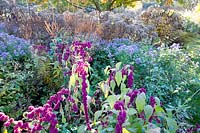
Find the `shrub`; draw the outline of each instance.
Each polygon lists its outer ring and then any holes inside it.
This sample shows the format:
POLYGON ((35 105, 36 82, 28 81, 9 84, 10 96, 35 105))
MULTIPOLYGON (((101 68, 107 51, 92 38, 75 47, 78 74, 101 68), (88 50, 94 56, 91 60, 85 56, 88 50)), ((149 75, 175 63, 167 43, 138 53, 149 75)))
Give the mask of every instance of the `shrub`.
POLYGON ((2 33, 4 32, 0 33, 0 50, 1 56, 0 54, 1 62, 2 64, 2 61, 11 60, 22 60, 28 56, 30 56, 30 50, 29 52, 30 43, 29 45, 28 41, 24 40, 25 39, 18 38, 12 35, 8 35, 7 33, 2 33))
POLYGON ((167 43, 167 44, 171 42, 176 42, 177 37, 178 39, 178 34, 183 28, 182 24, 183 22, 180 14, 179 14, 175 11, 174 10, 163 7, 150 7, 142 13, 140 17, 144 22, 146 24, 150 24, 156 27, 156 31, 162 42, 167 43))

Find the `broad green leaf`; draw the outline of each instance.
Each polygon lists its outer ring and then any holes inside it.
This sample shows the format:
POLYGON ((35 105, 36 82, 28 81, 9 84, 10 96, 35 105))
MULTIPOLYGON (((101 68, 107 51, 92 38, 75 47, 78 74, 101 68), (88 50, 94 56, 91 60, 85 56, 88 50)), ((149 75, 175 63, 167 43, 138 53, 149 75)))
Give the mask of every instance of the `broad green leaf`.
POLYGON ((167 118, 166 116, 167 126, 168 124, 168 129, 170 133, 176 133, 176 131, 178 128, 177 124, 175 120, 171 118, 167 118))
POLYGON ((158 106, 158 104, 155 108, 156 113, 160 113, 164 112, 164 111, 161 106, 158 106))
POLYGON ((100 86, 104 94, 105 98, 109 97, 108 96, 109 91, 109 87, 106 83, 102 82, 101 81, 100 86))
POLYGON ((137 114, 137 111, 133 108, 129 108, 127 111, 127 113, 129 116, 137 114))
POLYGON ((118 62, 116 65, 116 69, 119 70, 120 66, 121 66, 122 62, 118 62))
POLYGON ((160 99, 157 97, 155 97, 156 104, 159 106, 160 106, 160 99))
POLYGON ((125 101, 127 104, 129 100, 130 102, 130 97, 126 95, 125 95, 121 97, 121 99, 125 99, 125 101))
POLYGON ((145 117, 146 117, 146 121, 148 121, 150 117, 151 117, 153 113, 153 109, 152 106, 148 105, 146 105, 144 109, 145 117))
POLYGON ((124 127, 122 133, 131 133, 126 129, 124 127))
POLYGON ((111 80, 110 84, 113 92, 114 92, 114 91, 116 84, 114 80, 111 80))
POLYGON ((102 111, 96 111, 94 115, 94 121, 95 123, 97 119, 102 115, 102 111))
POLYGON ((137 95, 136 100, 136 107, 139 113, 142 112, 145 106, 146 98, 145 93, 140 93, 142 94, 137 95))
POLYGON ((109 96, 108 96, 107 100, 106 100, 109 104, 111 108, 113 108, 115 103, 119 98, 119 97, 115 95, 111 95, 109 96))
POLYGON ((123 83, 127 78, 127 76, 125 75, 123 75, 123 81, 122 79, 123 83))
POLYGON ((74 74, 73 73, 70 77, 69 85, 69 89, 70 88, 75 86, 76 79, 74 74))
POLYGON ((101 133, 102 129, 102 125, 98 126, 98 133, 101 133))
POLYGON ((121 90, 121 94, 122 96, 126 95, 129 90, 129 89, 125 87, 127 86, 123 83, 122 83, 120 88, 121 90))
POLYGON ((118 71, 115 76, 115 80, 116 80, 118 86, 119 86, 122 80, 122 73, 119 71, 118 71))
POLYGON ((104 68, 104 72, 107 76, 109 73, 109 71, 108 71, 110 68, 110 66, 106 66, 105 70, 104 68))
POLYGON ((81 125, 80 127, 79 125, 78 132, 79 133, 85 133, 86 126, 85 125, 81 125))

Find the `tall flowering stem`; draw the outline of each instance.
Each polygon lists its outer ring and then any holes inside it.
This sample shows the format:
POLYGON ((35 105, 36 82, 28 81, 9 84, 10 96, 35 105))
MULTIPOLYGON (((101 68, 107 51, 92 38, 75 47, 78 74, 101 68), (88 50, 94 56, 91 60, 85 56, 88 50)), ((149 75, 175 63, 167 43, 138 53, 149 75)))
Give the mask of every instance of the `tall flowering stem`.
MULTIPOLYGON (((85 114, 86 122, 88 129, 88 130, 92 130, 91 129, 89 121, 88 109, 87 100, 87 92, 86 90, 88 86, 86 80, 87 80, 89 65, 89 63, 87 63, 92 61, 92 59, 87 51, 87 49, 91 48, 91 43, 89 42, 83 42, 75 41, 70 45, 59 43, 58 43, 54 46, 54 50, 53 52, 56 57, 56 58, 64 68, 65 70, 65 76, 69 76, 73 79, 75 79, 75 81, 73 81, 73 85, 74 83, 76 87, 75 88, 71 88, 70 84, 68 89, 72 89, 76 90, 77 86, 81 86, 82 96, 82 101, 84 106, 84 110, 85 114), (81 79, 83 80, 78 80, 81 79)), ((57 108, 58 104, 57 106, 56 104, 54 108, 57 108)), ((73 109, 77 109, 76 107, 73 109)), ((75 91, 74 91, 75 93, 77 92, 75 91)))
POLYGON ((70 49, 69 53, 71 53, 72 54, 68 57, 68 61, 69 61, 73 64, 74 70, 73 68, 71 76, 77 75, 78 77, 80 79, 76 79, 76 85, 80 84, 79 85, 81 86, 82 96, 82 102, 83 102, 85 117, 88 131, 89 130, 91 130, 90 124, 88 111, 87 98, 87 90, 88 86, 87 81, 89 65, 89 63, 92 59, 89 55, 87 51, 86 50, 87 48, 91 48, 91 43, 87 42, 84 43, 76 41, 76 42, 73 43, 70 49), (81 79, 81 83, 80 80, 78 80, 81 79))

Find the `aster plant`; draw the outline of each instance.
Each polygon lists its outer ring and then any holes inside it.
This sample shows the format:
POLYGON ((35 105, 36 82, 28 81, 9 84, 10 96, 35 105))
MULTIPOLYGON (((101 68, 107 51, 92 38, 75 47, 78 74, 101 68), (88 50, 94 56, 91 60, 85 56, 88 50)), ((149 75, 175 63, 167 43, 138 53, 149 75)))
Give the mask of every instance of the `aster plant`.
POLYGON ((153 130, 174 132, 175 133, 178 127, 176 122, 171 116, 169 111, 166 112, 162 106, 162 104, 158 98, 153 96, 149 98, 149 101, 147 101, 146 92, 146 88, 134 89, 133 80, 134 82, 133 73, 133 66, 128 65, 121 67, 121 63, 117 63, 115 68, 107 67, 104 72, 109 75, 107 80, 100 83, 100 87, 106 98, 105 104, 102 106, 102 110, 97 113, 105 114, 103 113, 108 112, 113 115, 108 115, 108 119, 105 119, 96 114, 105 124, 106 120, 108 123, 106 128, 104 124, 100 130, 106 131, 110 131, 118 133, 127 132, 140 132, 143 130, 148 132, 153 130))

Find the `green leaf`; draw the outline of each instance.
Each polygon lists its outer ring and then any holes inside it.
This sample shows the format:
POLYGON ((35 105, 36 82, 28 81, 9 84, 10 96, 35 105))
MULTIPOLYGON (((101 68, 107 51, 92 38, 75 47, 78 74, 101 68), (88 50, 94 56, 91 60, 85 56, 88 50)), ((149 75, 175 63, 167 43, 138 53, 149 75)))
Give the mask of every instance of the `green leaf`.
POLYGON ((146 98, 145 93, 140 93, 142 94, 137 95, 136 100, 136 107, 140 114, 141 111, 142 112, 145 106, 146 98))
POLYGON ((127 78, 127 76, 125 75, 123 75, 123 79, 122 82, 124 82, 127 78))
POLYGON ((118 62, 116 65, 116 69, 119 70, 122 63, 123 62, 118 62))
POLYGON ((116 85, 116 84, 114 80, 111 80, 110 85, 112 89, 113 93, 116 85))
POLYGON ((109 132, 115 131, 114 130, 114 128, 110 127, 109 127, 105 129, 109 132))
POLYGON ((115 103, 119 98, 119 96, 115 95, 111 95, 109 96, 108 96, 107 100, 106 100, 109 104, 112 109, 113 109, 115 103))
POLYGON ((100 86, 104 94, 105 98, 109 97, 108 96, 109 91, 109 87, 106 83, 102 82, 101 81, 100 86))
POLYGON ((153 109, 152 106, 148 105, 146 105, 144 109, 145 117, 146 117, 146 121, 148 121, 150 117, 151 117, 153 113, 153 109))
POLYGON ((81 125, 81 127, 80 125, 77 132, 80 133, 85 133, 86 126, 85 125, 81 125))
POLYGON ((164 111, 161 106, 158 106, 158 104, 155 108, 155 112, 157 113, 161 113, 164 112, 164 111))
POLYGON ((133 108, 129 108, 127 111, 127 113, 129 116, 137 114, 137 111, 133 108))
POLYGON ((122 132, 125 133, 131 133, 126 129, 124 127, 122 132))
POLYGON ((159 106, 160 106, 160 99, 157 97, 155 97, 156 104, 159 106))
POLYGON ((76 79, 74 74, 73 73, 70 77, 69 84, 69 88, 76 86, 75 85, 76 79))
POLYGON ((96 111, 94 115, 94 121, 95 123, 97 119, 102 115, 102 111, 96 111))
POLYGON ((115 80, 116 80, 118 86, 119 86, 122 80, 122 72, 118 71, 115 76, 115 80))
POLYGON ((120 88, 121 90, 121 94, 122 96, 126 95, 129 90, 129 89, 125 87, 127 86, 123 83, 122 83, 120 88))
POLYGON ((168 125, 168 129, 170 133, 176 133, 176 131, 178 128, 176 121, 174 119, 166 117, 167 125, 168 125))
POLYGON ((66 123, 66 119, 64 115, 64 111, 63 110, 62 105, 60 105, 60 112, 62 117, 62 121, 61 119, 62 123, 66 123))
POLYGON ((104 72, 107 76, 109 73, 109 71, 108 71, 110 68, 110 66, 106 66, 105 70, 104 68, 104 72))

